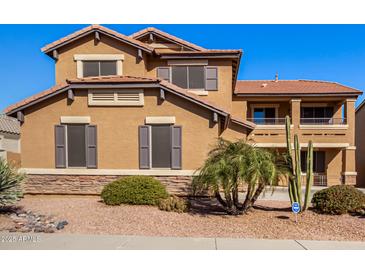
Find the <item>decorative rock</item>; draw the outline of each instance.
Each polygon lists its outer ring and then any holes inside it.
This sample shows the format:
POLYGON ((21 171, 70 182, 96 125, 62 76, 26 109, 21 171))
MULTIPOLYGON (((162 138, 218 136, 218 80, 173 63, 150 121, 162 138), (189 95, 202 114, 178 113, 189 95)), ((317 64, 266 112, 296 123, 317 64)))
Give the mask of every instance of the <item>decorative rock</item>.
POLYGON ((56 225, 57 230, 59 230, 63 229, 66 224, 67 226, 68 222, 66 220, 58 222, 57 227, 56 225))
POLYGON ((55 231, 55 229, 50 227, 48 227, 44 229, 44 232, 47 233, 54 233, 55 231))
POLYGON ((40 226, 36 226, 34 229, 35 234, 36 233, 43 232, 46 230, 44 228, 40 226))

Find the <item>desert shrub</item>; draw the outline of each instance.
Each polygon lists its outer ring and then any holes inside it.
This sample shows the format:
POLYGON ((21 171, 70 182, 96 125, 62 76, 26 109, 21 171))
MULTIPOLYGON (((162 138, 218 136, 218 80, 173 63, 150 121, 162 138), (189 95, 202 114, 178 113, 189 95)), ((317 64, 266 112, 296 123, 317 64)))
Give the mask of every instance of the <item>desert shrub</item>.
POLYGON ((169 197, 164 199, 160 199, 158 205, 158 206, 160 210, 177 212, 180 213, 187 212, 189 207, 189 203, 185 200, 176 196, 171 196, 169 197))
POLYGON ((108 184, 102 189, 101 197, 104 202, 109 205, 131 204, 140 205, 157 205, 159 200, 168 197, 168 194, 164 185, 163 185, 157 180, 151 177, 145 176, 130 176, 115 181, 108 184))
POLYGON ((19 173, 17 169, 13 167, 3 159, 0 158, 0 206, 4 206, 12 204, 16 202, 22 197, 21 184, 25 177, 23 173, 19 173))
POLYGON ((365 207, 365 194, 360 191, 352 186, 342 185, 338 185, 336 186, 332 186, 328 188, 321 190, 317 192, 313 195, 312 202, 314 209, 321 213, 330 214, 342 214, 356 212, 365 207))

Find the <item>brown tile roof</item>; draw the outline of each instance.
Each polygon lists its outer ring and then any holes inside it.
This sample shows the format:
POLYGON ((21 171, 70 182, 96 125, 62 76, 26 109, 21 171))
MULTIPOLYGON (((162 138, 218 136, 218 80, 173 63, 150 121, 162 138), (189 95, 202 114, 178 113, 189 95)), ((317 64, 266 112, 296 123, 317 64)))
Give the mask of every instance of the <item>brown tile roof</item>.
POLYGON ((151 82, 157 82, 157 78, 140 77, 130 76, 115 76, 110 76, 90 77, 81 78, 69 79, 65 80, 70 84, 85 83, 130 83, 151 82))
POLYGON ((156 49, 155 51, 157 55, 172 55, 170 56, 179 55, 188 55, 186 56, 193 55, 220 55, 231 54, 238 55, 242 54, 242 50, 229 49, 225 49, 221 50, 213 49, 197 51, 183 51, 167 52, 162 50, 156 49))
POLYGON ((0 133, 7 133, 20 135, 20 124, 18 120, 12 117, 2 114, 0 114, 0 133))
POLYGON ((166 38, 175 42, 182 45, 198 51, 205 50, 204 48, 194 44, 182 39, 165 32, 162 31, 153 27, 149 27, 149 28, 144 29, 130 35, 131 38, 137 39, 141 38, 150 33, 154 34, 161 37, 166 38))
POLYGON ((41 49, 42 51, 46 53, 63 45, 77 39, 82 37, 90 33, 97 31, 111 36, 117 39, 119 39, 127 42, 149 52, 153 52, 154 49, 146 44, 141 42, 138 40, 122 34, 102 26, 98 25, 91 25, 89 26, 84 28, 71 34, 64 37, 45 46, 41 49))
MULTIPOLYGON (((90 84, 103 83, 157 83, 160 87, 198 104, 209 108, 216 112, 229 118, 230 116, 229 111, 214 103, 206 99, 192 93, 185 89, 179 87, 162 79, 150 77, 143 77, 121 76, 102 76, 100 77, 89 77, 81 79, 68 79, 65 83, 53 87, 30 97, 13 105, 10 106, 3 111, 8 114, 14 111, 21 107, 25 107, 29 104, 33 103, 37 100, 53 94, 57 94, 57 92, 66 91, 68 87, 73 87, 70 85, 75 85, 75 88, 77 88, 77 84, 90 83, 90 84)), ((236 123, 249 128, 252 128, 252 123, 245 121, 240 121, 237 119, 235 119, 236 123)))
POLYGON ((277 80, 279 81, 271 80, 239 80, 236 84, 235 90, 235 94, 242 95, 286 95, 307 94, 309 95, 314 94, 351 94, 358 95, 362 93, 361 91, 356 89, 339 84, 340 83, 322 81, 310 80, 277 80))
POLYGON ((8 113, 20 107, 22 107, 33 102, 46 96, 56 92, 62 89, 67 87, 68 85, 67 83, 64 83, 57 85, 50 88, 41 92, 31 96, 21 101, 9 106, 5 109, 4 108, 4 113, 8 113))
POLYGON ((231 120, 232 122, 237 124, 242 125, 250 129, 254 129, 256 126, 256 124, 252 122, 245 120, 244 120, 239 117, 235 116, 231 116, 231 120))

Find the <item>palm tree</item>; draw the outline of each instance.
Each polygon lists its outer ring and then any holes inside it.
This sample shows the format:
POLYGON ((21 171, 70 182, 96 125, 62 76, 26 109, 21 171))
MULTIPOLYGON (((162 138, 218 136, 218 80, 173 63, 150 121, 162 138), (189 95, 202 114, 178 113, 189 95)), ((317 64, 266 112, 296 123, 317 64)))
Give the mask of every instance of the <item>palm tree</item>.
POLYGON ((197 171, 197 175, 193 180, 193 190, 196 192, 208 189, 212 191, 220 204, 221 204, 228 214, 236 215, 245 212, 255 203, 259 196, 264 190, 266 185, 275 185, 284 169, 280 167, 279 155, 271 151, 255 147, 242 140, 236 142, 232 142, 219 138, 216 147, 209 152, 208 157, 203 166, 197 171), (245 185, 247 185, 247 192, 243 204, 239 200, 239 191, 245 185))

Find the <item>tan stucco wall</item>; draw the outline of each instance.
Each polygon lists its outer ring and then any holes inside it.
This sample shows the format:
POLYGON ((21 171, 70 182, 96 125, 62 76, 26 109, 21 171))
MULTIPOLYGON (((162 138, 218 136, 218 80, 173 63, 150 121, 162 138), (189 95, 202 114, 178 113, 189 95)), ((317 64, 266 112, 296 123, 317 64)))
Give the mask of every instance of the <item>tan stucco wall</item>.
MULTIPOLYGON (((199 168, 218 137, 219 124, 212 124, 212 112, 169 93, 165 95, 167 99, 162 103, 158 101, 159 90, 145 90, 145 107, 88 107, 87 100, 87 92, 76 90, 75 100, 71 105, 67 104, 66 94, 56 96, 25 111, 25 121, 21 127, 22 167, 29 168, 55 168, 54 126, 60 123, 60 116, 90 116, 92 124, 97 125, 98 143, 98 169, 139 169, 138 152, 138 126, 143 125, 146 116, 176 116, 176 125, 181 125, 183 129, 183 141, 182 168, 189 170, 199 168)), ((230 138, 241 136, 243 133, 231 132, 226 135, 230 138)))
POLYGON ((365 106, 362 106, 356 113, 356 121, 355 119, 356 125, 356 166, 358 174, 357 175, 357 185, 361 187, 365 187, 365 106))
MULTIPOLYGON (((69 79, 77 78, 76 60, 74 62, 74 54, 124 54, 123 69, 123 75, 136 76, 140 76, 142 77, 146 75, 146 71, 145 60, 137 61, 137 54, 138 50, 134 47, 102 35, 99 43, 95 44, 94 37, 93 35, 89 35, 65 46, 59 50, 59 57, 55 64, 56 83, 59 83, 69 79)), ((144 53, 144 60, 146 57, 144 53)))
MULTIPOLYGON (((59 56, 55 66, 56 83, 59 83, 69 79, 77 78, 77 70, 76 61, 73 59, 75 54, 124 54, 123 69, 123 75, 146 77, 156 77, 157 75, 156 69, 160 66, 167 66, 167 60, 160 60, 158 57, 143 53, 144 59, 140 61, 137 60, 137 54, 138 50, 134 47, 108 37, 101 35, 101 41, 96 44, 93 35, 89 35, 65 46, 59 50, 59 56)), ((208 66, 218 66, 218 91, 210 91, 208 95, 203 97, 209 98, 209 100, 218 104, 229 111, 231 109, 232 95, 232 60, 220 60, 208 59, 208 66)))

